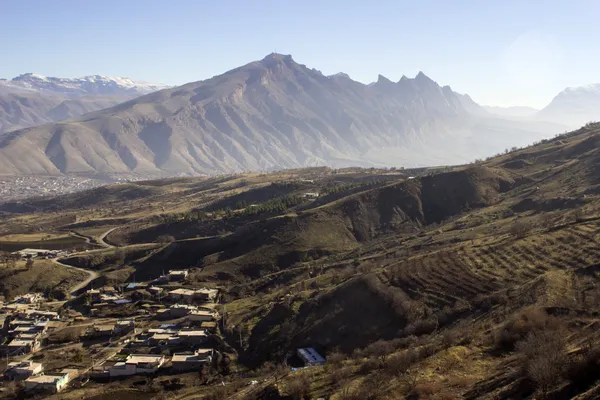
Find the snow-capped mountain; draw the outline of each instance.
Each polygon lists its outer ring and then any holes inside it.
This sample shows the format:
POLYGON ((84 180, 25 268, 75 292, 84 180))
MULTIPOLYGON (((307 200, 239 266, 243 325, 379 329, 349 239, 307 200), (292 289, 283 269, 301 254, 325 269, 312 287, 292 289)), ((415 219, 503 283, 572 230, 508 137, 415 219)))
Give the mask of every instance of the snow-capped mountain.
POLYGON ((107 77, 96 75, 79 78, 64 78, 48 77, 30 73, 21 75, 9 80, 0 78, 0 134, 10 131, 62 120, 110 107, 120 103, 150 93, 169 87, 165 85, 137 81, 127 78, 107 77))
POLYGON ((0 87, 4 87, 4 91, 35 92, 50 95, 57 95, 68 98, 75 98, 92 95, 113 96, 117 96, 124 95, 133 97, 168 88, 167 85, 136 81, 129 78, 115 77, 108 77, 97 75, 87 76, 79 78, 69 78, 47 77, 41 75, 30 73, 26 73, 18 76, 10 80, 0 80, 0 87))
POLYGON ((600 84, 592 84, 584 86, 567 88, 561 92, 552 100, 550 104, 543 109, 538 114, 538 118, 552 121, 559 121, 563 123, 567 123, 570 127, 578 127, 588 122, 600 120, 600 84))

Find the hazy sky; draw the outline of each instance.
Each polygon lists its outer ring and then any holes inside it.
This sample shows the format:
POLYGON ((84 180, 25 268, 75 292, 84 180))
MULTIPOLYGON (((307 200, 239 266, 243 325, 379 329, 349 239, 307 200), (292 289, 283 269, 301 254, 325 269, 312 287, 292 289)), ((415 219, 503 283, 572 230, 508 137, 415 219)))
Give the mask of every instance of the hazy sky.
POLYGON ((420 1, 380 0, 122 0, 2 0, 0 4, 0 77, 9 78, 25 72, 68 77, 96 74, 125 77, 169 84, 180 84, 204 79, 275 52, 293 55, 296 61, 329 74, 345 71, 354 79, 367 83, 376 80, 379 73, 398 81, 403 74, 411 77, 421 70, 442 85, 451 85, 454 90, 469 94, 480 104, 545 106, 564 87, 600 83, 600 0, 526 0, 420 1))

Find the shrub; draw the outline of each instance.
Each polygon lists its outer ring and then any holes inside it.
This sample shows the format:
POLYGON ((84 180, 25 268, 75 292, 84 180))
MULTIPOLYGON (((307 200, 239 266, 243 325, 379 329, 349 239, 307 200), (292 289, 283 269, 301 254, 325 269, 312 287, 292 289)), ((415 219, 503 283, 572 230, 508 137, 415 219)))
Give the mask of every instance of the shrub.
POLYGON ((393 346, 388 342, 381 340, 379 340, 369 345, 365 350, 368 356, 376 358, 380 361, 381 365, 385 365, 386 361, 388 357, 394 350, 393 346))
POLYGON ((300 400, 304 399, 308 395, 310 387, 310 381, 306 375, 298 375, 289 380, 286 385, 287 391, 291 398, 295 400, 300 400))
POLYGON ((559 328, 559 322, 555 318, 550 316, 542 310, 535 308, 529 308, 518 314, 511 317, 495 335, 496 347, 508 351, 513 350, 518 342, 526 338, 528 334, 539 330, 548 329, 553 330, 559 328))
POLYGON ((411 366, 419 360, 419 355, 414 349, 410 349, 399 353, 395 354, 389 358, 386 364, 386 368, 387 372, 394 376, 399 377, 406 373, 411 366))
POLYGON ((342 364, 345 359, 346 359, 345 355, 339 352, 335 351, 334 351, 327 356, 327 363, 331 365, 335 368, 339 368, 342 364))
POLYGON ((577 386, 586 387, 595 382, 600 373, 600 348, 594 348, 592 349, 588 349, 582 354, 575 356, 573 360, 568 365, 565 372, 567 378, 577 386))
POLYGON ((560 382, 563 375, 563 368, 567 362, 566 345, 564 337, 564 333, 559 330, 538 330, 528 334, 526 339, 518 343, 516 347, 520 354, 524 370, 531 380, 534 381, 543 394, 546 394, 550 388, 560 382))
POLYGON ((522 221, 516 221, 511 227, 509 232, 514 236, 518 238, 522 238, 526 236, 533 227, 531 223, 522 221))

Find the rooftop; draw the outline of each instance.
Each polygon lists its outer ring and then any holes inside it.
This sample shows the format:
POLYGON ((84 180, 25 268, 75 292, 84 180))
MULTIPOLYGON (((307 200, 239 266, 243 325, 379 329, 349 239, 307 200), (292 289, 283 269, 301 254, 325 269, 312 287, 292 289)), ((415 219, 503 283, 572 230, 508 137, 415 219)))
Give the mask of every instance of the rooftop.
POLYGON ((180 336, 187 336, 185 337, 194 336, 207 336, 206 332, 203 330, 192 330, 188 331, 182 330, 183 331, 179 331, 178 334, 180 336))
POLYGON ((32 346, 36 343, 32 340, 22 339, 14 339, 7 345, 10 347, 19 347, 32 346))
POLYGON ((30 370, 32 371, 42 366, 42 364, 40 363, 36 363, 29 360, 25 360, 27 361, 22 361, 12 362, 8 364, 8 369, 19 369, 30 370))
POLYGON ((50 384, 55 383, 59 380, 65 377, 66 374, 51 374, 41 375, 33 377, 28 378, 26 381, 28 382, 32 382, 42 384, 50 384))
POLYGON ((132 354, 127 357, 126 363, 130 364, 145 363, 155 363, 160 362, 160 360, 165 356, 159 355, 158 355, 136 354, 132 354))

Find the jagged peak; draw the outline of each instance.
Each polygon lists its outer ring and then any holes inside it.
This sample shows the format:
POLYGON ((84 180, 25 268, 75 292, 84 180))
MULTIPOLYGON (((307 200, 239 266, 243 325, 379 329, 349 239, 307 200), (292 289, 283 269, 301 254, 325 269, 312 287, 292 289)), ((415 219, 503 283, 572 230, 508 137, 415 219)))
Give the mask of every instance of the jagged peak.
POLYGON ((378 76, 377 83, 380 84, 393 84, 393 82, 391 80, 384 76, 380 74, 378 76))
POLYGON ((420 72, 416 75, 415 80, 420 81, 429 81, 433 82, 433 80, 426 75, 426 74, 421 71, 418 71, 420 72))
POLYGON ((341 72, 328 76, 331 78, 339 77, 342 78, 351 79, 349 75, 345 73, 341 72))

